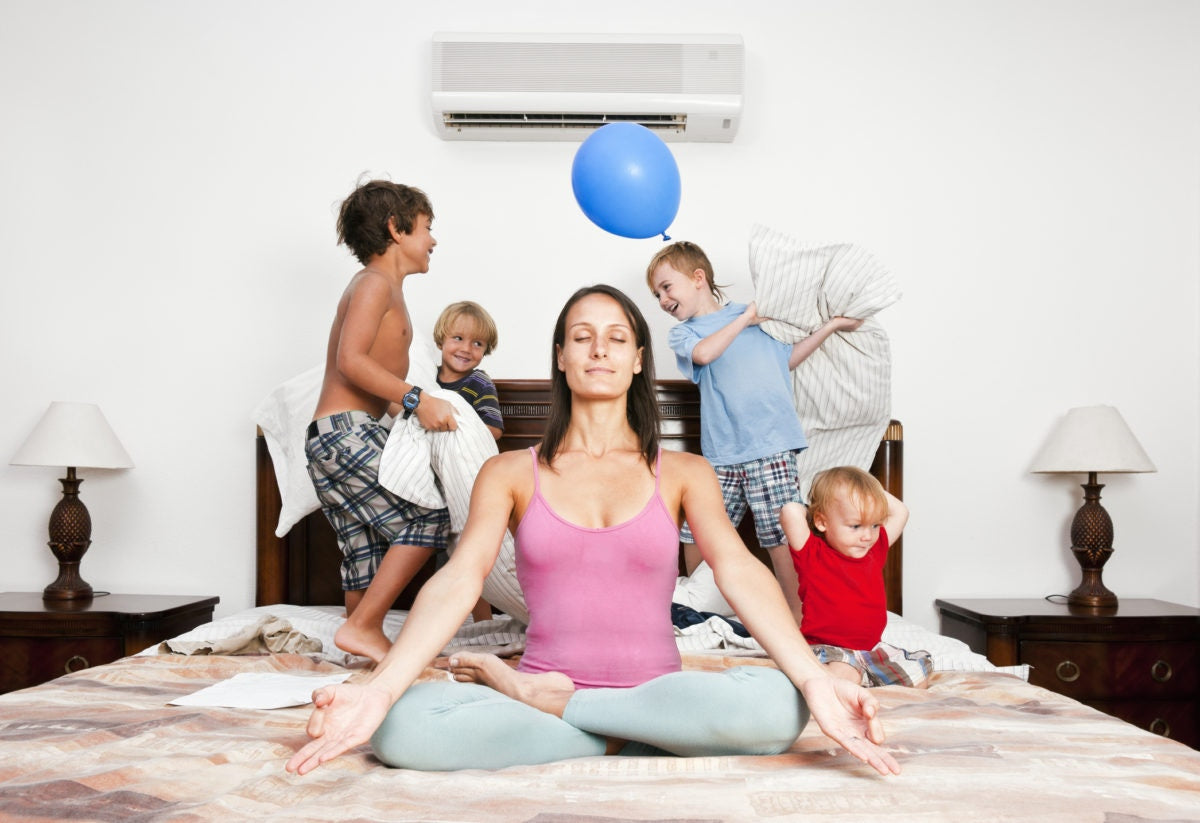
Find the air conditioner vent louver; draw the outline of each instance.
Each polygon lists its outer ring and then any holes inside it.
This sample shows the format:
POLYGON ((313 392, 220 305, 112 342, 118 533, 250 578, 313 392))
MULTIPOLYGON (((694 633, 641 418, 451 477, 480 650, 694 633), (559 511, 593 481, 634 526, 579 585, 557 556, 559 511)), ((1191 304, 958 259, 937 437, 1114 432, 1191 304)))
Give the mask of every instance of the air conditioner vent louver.
POLYGON ((433 36, 433 109, 435 128, 443 139, 502 140, 581 140, 591 130, 612 122, 635 122, 654 130, 665 140, 731 141, 737 130, 742 107, 743 49, 740 35, 556 35, 534 34, 441 34, 433 36))
POLYGON ((687 126, 687 115, 653 114, 649 115, 581 113, 453 112, 442 115, 447 129, 489 129, 499 127, 532 128, 592 129, 614 122, 633 122, 654 130, 665 129, 683 131, 687 126))

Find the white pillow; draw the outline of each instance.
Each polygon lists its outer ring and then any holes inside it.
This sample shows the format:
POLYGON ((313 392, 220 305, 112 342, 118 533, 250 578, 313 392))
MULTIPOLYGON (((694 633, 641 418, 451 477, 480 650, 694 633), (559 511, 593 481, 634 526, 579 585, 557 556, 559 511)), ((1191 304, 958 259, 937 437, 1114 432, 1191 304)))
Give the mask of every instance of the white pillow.
MULTIPOLYGON (((465 398, 453 391, 435 389, 428 393, 446 400, 454 407, 458 429, 448 432, 425 432, 414 418, 397 422, 389 436, 380 465, 380 483, 401 497, 431 507, 445 506, 449 511, 452 532, 460 534, 466 522, 474 482, 484 462, 499 452, 495 439, 465 398), (432 493, 438 494, 438 499, 443 501, 434 506, 419 501, 432 493), (439 485, 433 486, 432 479, 436 476, 439 485)), ((483 597, 489 603, 522 623, 528 623, 528 611, 516 577, 515 546, 511 534, 506 531, 496 562, 484 583, 483 597)))
POLYGON ((698 612, 705 612, 728 617, 735 617, 735 613, 717 587, 714 575, 708 563, 702 560, 693 571, 691 575, 678 577, 671 602, 686 606, 698 612))
POLYGON ((984 656, 974 652, 962 641, 935 633, 894 613, 888 612, 887 622, 881 641, 910 651, 926 650, 932 655, 934 671, 954 671, 977 672, 1001 671, 1013 674, 1027 680, 1029 667, 1025 665, 1010 667, 996 667, 984 656))
POLYGON ((438 388, 436 378, 441 359, 440 353, 433 344, 431 335, 418 330, 414 323, 414 338, 410 346, 409 359, 409 370, 407 380, 409 384, 421 387, 423 391, 428 390, 434 390, 438 388))
POLYGON ((759 314, 772 319, 761 322, 762 331, 788 344, 802 340, 836 315, 866 320, 856 331, 835 333, 792 372, 793 399, 809 445, 797 458, 801 494, 806 500, 811 482, 817 472, 838 465, 853 465, 868 471, 891 416, 891 351, 887 335, 873 316, 902 296, 892 275, 866 251, 852 244, 814 245, 757 224, 752 230, 749 245, 749 260, 759 314))
MULTIPOLYGON (((380 485, 407 501, 426 508, 439 509, 447 507, 446 499, 438 485, 432 462, 431 440, 433 435, 424 429, 414 415, 406 419, 396 419, 389 434, 380 460, 379 477, 380 485)), ((452 394, 436 388, 423 394, 450 400, 446 395, 452 394)))
POLYGON ((898 301, 902 294, 892 274, 865 249, 849 243, 822 245, 804 242, 794 237, 761 225, 752 227, 749 243, 749 262, 759 314, 773 319, 762 323, 763 330, 777 337, 792 336, 794 342, 810 334, 826 321, 836 316, 868 318, 898 301))
POLYGON ((285 536, 294 524, 319 508, 319 502, 307 471, 307 459, 305 453, 306 430, 313 417, 323 380, 323 366, 316 366, 280 385, 269 394, 252 413, 252 419, 262 431, 273 463, 282 503, 275 534, 279 538, 285 536))
MULTIPOLYGON (((324 365, 317 365, 276 387, 251 414, 252 421, 262 430, 274 467, 282 503, 275 535, 284 537, 297 522, 321 507, 307 471, 305 448, 308 424, 312 421, 323 382, 324 365)), ((423 387, 436 387, 437 364, 441 360, 428 335, 417 331, 414 325, 414 339, 410 348, 410 365, 408 382, 423 387)))

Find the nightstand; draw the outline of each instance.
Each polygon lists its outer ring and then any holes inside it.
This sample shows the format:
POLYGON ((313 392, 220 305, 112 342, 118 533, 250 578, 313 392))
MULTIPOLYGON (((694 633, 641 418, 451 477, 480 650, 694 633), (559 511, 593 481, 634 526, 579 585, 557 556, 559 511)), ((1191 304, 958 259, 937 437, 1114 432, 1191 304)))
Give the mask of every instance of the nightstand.
POLYGON ((219 598, 176 595, 102 595, 82 604, 43 601, 42 593, 0 593, 0 693, 33 686, 67 673, 113 661, 123 656, 130 655, 210 621, 219 598))
POLYGON ((1121 599, 1116 610, 1079 609, 1041 599, 937 599, 942 634, 961 640, 998 666, 1030 664, 1030 682, 1060 693, 1146 729, 1198 748, 1200 741, 1200 609, 1150 599, 1121 599))

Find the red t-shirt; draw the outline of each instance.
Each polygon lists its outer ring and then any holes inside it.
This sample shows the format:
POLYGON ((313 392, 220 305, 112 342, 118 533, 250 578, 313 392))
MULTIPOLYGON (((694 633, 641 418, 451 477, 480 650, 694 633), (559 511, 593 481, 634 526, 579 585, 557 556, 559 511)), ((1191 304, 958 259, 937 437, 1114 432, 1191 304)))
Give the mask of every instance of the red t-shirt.
POLYGON ((820 534, 813 532, 801 550, 790 549, 794 566, 799 580, 798 593, 803 605, 801 632, 810 644, 823 644, 864 651, 874 648, 879 642, 887 620, 883 571, 889 544, 885 529, 881 528, 877 541, 862 558, 847 557, 831 547, 820 534))

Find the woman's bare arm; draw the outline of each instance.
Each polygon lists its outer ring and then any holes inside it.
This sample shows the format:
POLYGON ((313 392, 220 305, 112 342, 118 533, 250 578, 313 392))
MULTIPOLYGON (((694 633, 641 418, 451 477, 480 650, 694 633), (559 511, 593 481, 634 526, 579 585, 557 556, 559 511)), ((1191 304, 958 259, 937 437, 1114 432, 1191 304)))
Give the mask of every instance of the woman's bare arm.
POLYGON ((312 740, 289 759, 286 770, 303 774, 369 740, 395 702, 445 646, 471 612, 482 592, 483 582, 495 562, 513 507, 515 478, 519 477, 520 465, 529 465, 524 452, 491 457, 482 467, 473 490, 467 524, 450 560, 422 587, 395 643, 375 670, 360 683, 335 685, 314 691, 314 709, 306 729, 312 740))
POLYGON ((818 661, 797 626, 775 578, 767 567, 750 553, 727 518, 716 478, 706 461, 693 455, 678 455, 669 464, 684 471, 681 502, 701 553, 712 569, 719 589, 745 626, 806 699, 813 718, 826 735, 881 774, 899 774, 899 766, 894 757, 880 747, 885 735, 878 717, 878 702, 868 691, 851 682, 830 676, 827 669, 818 661))

